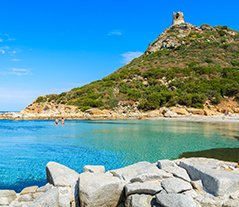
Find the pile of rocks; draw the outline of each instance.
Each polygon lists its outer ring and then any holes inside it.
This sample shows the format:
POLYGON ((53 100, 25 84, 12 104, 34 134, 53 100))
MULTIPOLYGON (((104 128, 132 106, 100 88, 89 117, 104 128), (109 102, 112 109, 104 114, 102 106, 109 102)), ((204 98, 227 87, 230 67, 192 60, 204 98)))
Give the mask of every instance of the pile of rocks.
POLYGON ((0 206, 21 207, 113 207, 191 207, 239 207, 239 170, 236 163, 223 162, 215 159, 197 158, 190 158, 172 161, 168 160, 161 160, 154 164, 147 162, 141 162, 119 169, 105 172, 104 166, 85 166, 83 170, 84 172, 80 174, 60 164, 53 162, 48 163, 46 167, 48 184, 40 188, 35 186, 26 188, 17 194, 13 191, 3 190, 0 191, 0 206))

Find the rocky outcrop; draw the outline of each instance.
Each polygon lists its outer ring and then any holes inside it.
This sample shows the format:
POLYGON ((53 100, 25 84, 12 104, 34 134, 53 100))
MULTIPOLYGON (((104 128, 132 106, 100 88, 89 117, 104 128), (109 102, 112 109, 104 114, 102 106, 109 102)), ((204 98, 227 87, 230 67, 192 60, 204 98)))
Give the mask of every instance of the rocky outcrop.
POLYGON ((0 206, 9 207, 73 207, 77 206, 86 207, 158 207, 162 206, 169 207, 238 207, 239 199, 239 166, 235 163, 225 162, 213 159, 199 158, 190 158, 188 159, 182 159, 174 161, 166 160, 160 160, 156 163, 140 162, 123 168, 105 172, 102 170, 102 166, 85 166, 86 172, 80 174, 62 165, 52 162, 48 163, 47 168, 47 172, 48 182, 52 183, 39 188, 35 186, 25 188, 19 194, 12 191, 4 190, 0 191, 0 206), (77 185, 78 190, 74 192, 71 187, 77 185))
POLYGON ((199 27, 194 26, 191 24, 185 22, 184 19, 184 15, 182 12, 178 12, 173 14, 173 23, 171 27, 167 29, 151 44, 150 44, 145 53, 148 54, 153 53, 159 51, 163 49, 173 49, 177 48, 182 45, 185 45, 186 43, 183 39, 188 36, 191 32, 202 33, 203 29, 199 27))
POLYGON ((55 104, 51 103, 34 103, 29 106, 24 110, 19 113, 0 113, 0 119, 21 120, 51 120, 65 118, 63 119, 76 120, 97 119, 95 120, 104 119, 112 120, 119 119, 146 119, 163 118, 161 117, 170 118, 179 118, 183 117, 190 118, 197 118, 206 116, 211 117, 218 117, 222 119, 229 119, 239 114, 239 106, 237 102, 233 99, 229 99, 216 106, 212 105, 208 102, 206 102, 203 109, 193 108, 187 108, 187 107, 178 105, 170 108, 164 107, 156 110, 150 111, 140 111, 137 107, 139 103, 135 102, 123 102, 119 102, 118 106, 110 110, 94 108, 89 109, 83 112, 76 107, 72 106, 55 104))

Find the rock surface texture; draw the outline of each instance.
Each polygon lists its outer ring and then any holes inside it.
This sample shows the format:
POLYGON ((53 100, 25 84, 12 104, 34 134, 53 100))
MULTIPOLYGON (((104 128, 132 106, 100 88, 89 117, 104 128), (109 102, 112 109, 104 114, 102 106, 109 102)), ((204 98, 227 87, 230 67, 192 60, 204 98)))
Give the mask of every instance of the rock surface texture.
POLYGON ((8 190, 0 190, 0 207, 103 207, 239 207, 239 166, 235 163, 225 162, 213 159, 199 158, 184 158, 175 161, 165 160, 159 160, 157 163, 141 162, 122 168, 105 172, 103 166, 85 166, 83 170, 87 171, 80 174, 60 164, 53 162, 47 163, 47 178, 49 183, 44 186, 39 188, 35 186, 25 188, 19 193, 8 190))
POLYGON ((192 180, 202 180, 203 185, 207 190, 210 193, 216 196, 220 196, 235 192, 239 190, 239 173, 229 169, 220 171, 219 169, 223 167, 224 163, 225 162, 217 161, 219 160, 200 158, 202 159, 195 158, 191 158, 193 159, 188 159, 180 161, 180 166, 186 169, 188 172, 192 180))
POLYGON ((79 183, 79 189, 80 201, 81 207, 111 207, 116 206, 121 203, 123 196, 122 198, 123 191, 125 184, 125 182, 116 177, 112 177, 114 176, 110 174, 100 174, 98 173, 94 174, 87 172, 86 173, 82 173, 80 176, 79 183))

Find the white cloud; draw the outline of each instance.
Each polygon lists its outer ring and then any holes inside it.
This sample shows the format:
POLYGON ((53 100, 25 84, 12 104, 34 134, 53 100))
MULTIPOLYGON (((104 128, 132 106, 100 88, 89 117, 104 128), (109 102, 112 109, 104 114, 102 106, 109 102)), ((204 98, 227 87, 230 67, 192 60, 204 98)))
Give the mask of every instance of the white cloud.
POLYGON ((121 55, 123 58, 123 63, 126 64, 130 62, 134 59, 139 57, 139 56, 143 55, 143 52, 137 51, 133 52, 128 52, 124 53, 121 55))
POLYGON ((30 75, 31 74, 29 69, 21 68, 12 68, 10 72, 10 74, 19 76, 23 76, 30 75))
POLYGON ((115 30, 111 31, 106 35, 111 36, 121 36, 124 34, 120 31, 118 30, 115 30))
POLYGON ((30 75, 32 74, 30 69, 22 68, 13 68, 8 70, 2 71, 0 72, 0 76, 14 75, 15 76, 25 76, 30 75))

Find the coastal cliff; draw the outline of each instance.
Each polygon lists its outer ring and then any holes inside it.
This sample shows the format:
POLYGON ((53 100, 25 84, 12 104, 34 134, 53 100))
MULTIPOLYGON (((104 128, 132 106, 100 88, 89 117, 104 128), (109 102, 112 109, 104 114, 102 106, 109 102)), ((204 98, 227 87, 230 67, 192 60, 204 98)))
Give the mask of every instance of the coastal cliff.
POLYGON ((108 76, 102 79, 64 93, 40 96, 17 116, 19 117, 52 118, 59 116, 64 116, 68 118, 106 118, 110 119, 127 118, 168 117, 195 115, 205 115, 207 116, 239 113, 239 32, 224 26, 218 26, 214 27, 205 24, 201 26, 195 26, 184 21, 184 15, 181 11, 173 15, 173 24, 167 29, 148 47, 143 55, 137 58, 108 76))

